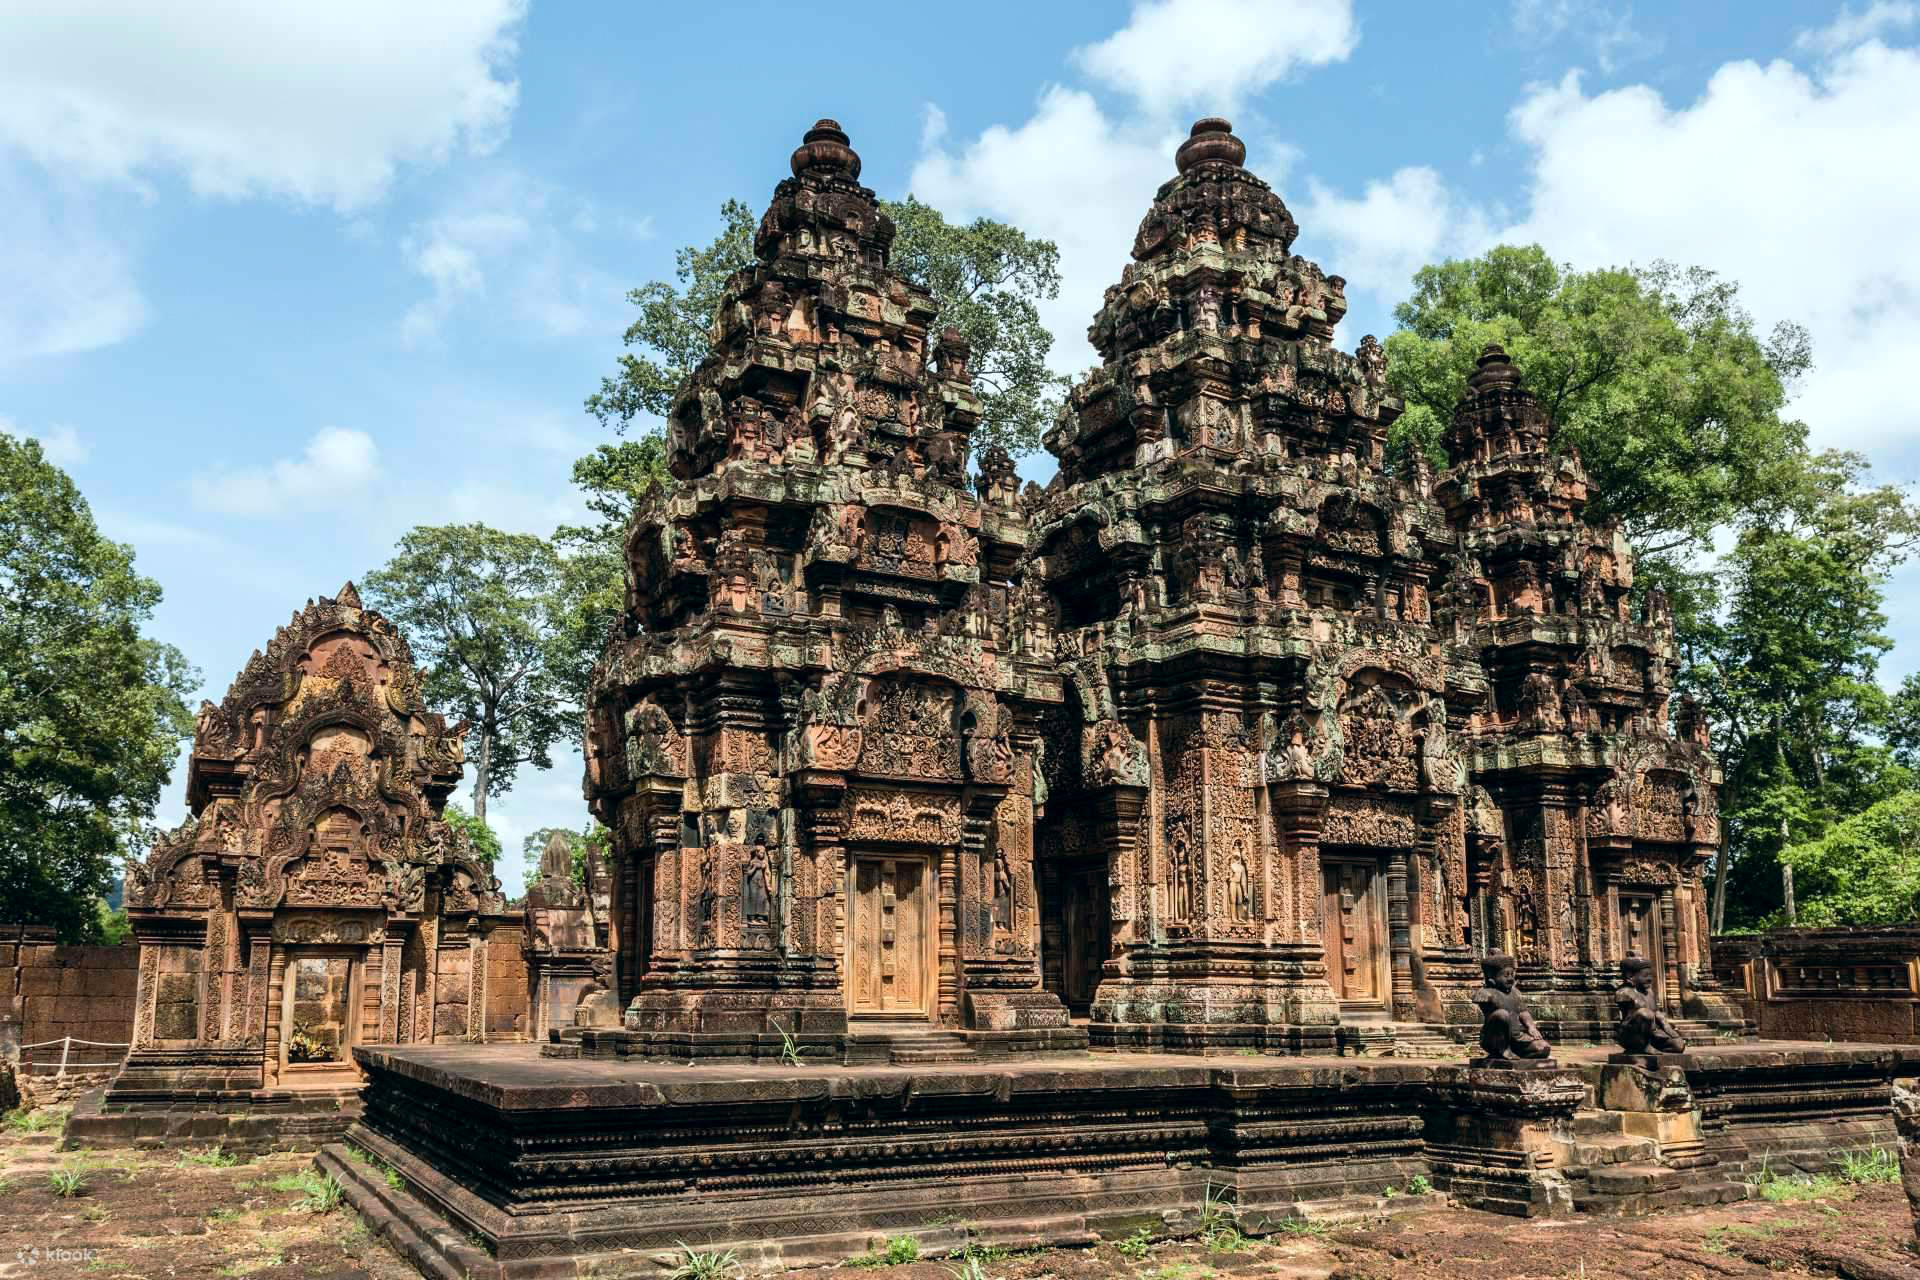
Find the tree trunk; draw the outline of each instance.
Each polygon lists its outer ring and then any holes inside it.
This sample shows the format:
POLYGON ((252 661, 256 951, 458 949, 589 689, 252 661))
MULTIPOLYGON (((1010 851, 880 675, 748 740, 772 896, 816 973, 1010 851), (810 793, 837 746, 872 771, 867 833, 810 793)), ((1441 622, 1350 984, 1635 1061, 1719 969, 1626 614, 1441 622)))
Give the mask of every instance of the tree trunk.
MULTIPOLYGON (((1796 924, 1796 907, 1794 895, 1793 870, 1791 865, 1782 858, 1781 867, 1784 912, 1786 923, 1790 927, 1796 924)), ((1788 823, 1783 817, 1780 824, 1781 852, 1784 853, 1788 843, 1788 823)))
POLYGON ((1725 928, 1724 922, 1727 884, 1729 878, 1731 855, 1730 848, 1723 838, 1718 857, 1718 864, 1713 897, 1711 934, 1723 933, 1725 928))
POLYGON ((473 813, 476 820, 484 825, 486 818, 486 808, 488 788, 490 780, 490 763, 491 733, 483 729, 480 736, 480 747, 475 776, 473 813))

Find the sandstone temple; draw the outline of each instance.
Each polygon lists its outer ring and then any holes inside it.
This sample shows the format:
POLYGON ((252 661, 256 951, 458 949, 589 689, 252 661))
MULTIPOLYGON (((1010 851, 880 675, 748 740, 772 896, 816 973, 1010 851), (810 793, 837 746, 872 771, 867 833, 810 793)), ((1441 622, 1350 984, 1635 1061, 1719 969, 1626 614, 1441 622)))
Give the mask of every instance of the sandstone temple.
POLYGON ((669 415, 671 491, 652 494, 630 531, 630 619, 597 673, 588 739, 589 798, 617 841, 614 929, 623 1033, 594 1038, 601 1051, 698 1057, 778 1054, 785 1035, 838 1056, 867 1031, 939 1028, 990 1052, 1082 1043, 1135 1050, 1234 1046, 1330 1053, 1405 1024, 1473 1023, 1479 954, 1509 949, 1560 1035, 1604 1040, 1613 968, 1629 952, 1655 959, 1661 1000, 1676 1016, 1738 1023, 1709 963, 1701 870, 1718 844, 1715 766, 1692 708, 1669 709, 1673 628, 1659 592, 1634 605, 1631 557, 1616 530, 1585 522, 1582 466, 1502 352, 1489 348, 1454 414, 1445 469, 1386 465, 1387 430, 1401 410, 1372 335, 1349 354, 1334 343, 1346 282, 1292 252, 1297 224, 1221 120, 1195 125, 1088 334, 1103 364, 1076 386, 1047 444, 1060 466, 1052 485, 1019 492, 1005 454, 969 448, 979 414, 963 339, 939 327, 932 298, 887 265, 894 228, 859 178, 860 159, 831 120, 808 132, 756 235, 757 263, 728 280, 709 356, 669 415))
MULTIPOLYGON (((1719 845, 1717 774, 1699 710, 1672 698, 1673 624, 1659 591, 1638 592, 1619 531, 1587 519, 1584 469, 1503 351, 1483 352, 1445 432, 1446 466, 1388 457, 1396 400, 1378 340, 1337 345, 1346 282, 1293 252, 1297 224, 1222 120, 1206 119, 1181 146, 1089 331, 1101 364, 1073 388, 1047 442, 1058 476, 1023 489, 1005 452, 974 444, 981 413, 967 342, 890 262, 895 232, 833 120, 808 130, 714 316, 712 351, 677 394, 666 427, 671 484, 645 496, 627 535, 628 607, 594 673, 585 723, 586 798, 613 845, 579 880, 569 839, 555 839, 517 912, 441 813, 461 771, 461 729, 427 710, 404 640, 348 588, 299 612, 200 721, 189 776, 192 818, 128 882, 141 947, 135 1049, 102 1103, 75 1113, 68 1135, 273 1141, 340 1134, 316 1158, 368 1224, 432 1277, 500 1280, 696 1271, 696 1247, 756 1268, 846 1262, 904 1234, 927 1253, 1195 1233, 1207 1222, 1258 1235, 1318 1217, 1389 1212, 1396 1189, 1508 1214, 1631 1213, 1744 1198, 1775 1171, 1827 1171, 1844 1152, 1895 1146, 1894 1081, 1920 1075, 1914 1046, 1752 1040, 1754 993, 1814 1005, 1838 991, 1911 992, 1905 958, 1838 970, 1834 943, 1760 944, 1715 977, 1701 875, 1719 845)), ((1887 1041, 1920 1014, 1882 1008, 1854 1024, 1887 1041)))
POLYGON ((519 916, 508 913, 493 875, 441 811, 463 773, 465 727, 427 709, 407 642, 383 616, 364 608, 351 582, 335 597, 310 601, 251 658, 221 703, 201 706, 188 767, 189 819, 128 870, 125 901, 140 957, 131 1053, 97 1110, 76 1120, 76 1132, 104 1140, 188 1135, 237 1147, 279 1144, 340 1128, 360 1085, 351 1050, 360 1044, 426 1044, 522 1037, 527 995, 519 916))

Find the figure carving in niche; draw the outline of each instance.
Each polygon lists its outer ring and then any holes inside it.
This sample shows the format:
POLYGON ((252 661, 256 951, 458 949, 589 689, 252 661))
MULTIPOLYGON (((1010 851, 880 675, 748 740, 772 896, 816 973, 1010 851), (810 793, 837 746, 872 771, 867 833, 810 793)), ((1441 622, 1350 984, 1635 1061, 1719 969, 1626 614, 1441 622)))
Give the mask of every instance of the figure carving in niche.
POLYGON ((699 888, 699 917, 704 931, 708 939, 712 939, 717 913, 717 894, 714 877, 715 852, 709 847, 702 855, 699 888))
POLYGON ((1518 718, 1522 728, 1546 731, 1558 730, 1562 725, 1561 700, 1553 677, 1543 672, 1533 671, 1526 676, 1521 687, 1518 704, 1518 718))
POLYGON ((771 917, 771 896, 769 886, 769 863, 767 847, 763 841, 756 841, 749 849, 742 873, 741 890, 742 917, 749 924, 767 924, 771 917))
POLYGON ((1245 842, 1237 839, 1229 860, 1230 918, 1236 922, 1247 923, 1253 920, 1253 892, 1250 870, 1245 853, 1245 842))
POLYGON ((1384 384, 1387 370, 1387 358, 1383 346, 1373 334, 1367 334, 1362 339, 1355 354, 1364 380, 1371 386, 1377 387, 1384 384))
POLYGON ((1652 993, 1654 974, 1651 963, 1644 957, 1631 955, 1622 959, 1620 967, 1621 983, 1614 995, 1615 1019, 1614 1038, 1624 1052, 1630 1054, 1687 1052, 1687 1042, 1657 1005, 1652 993))
POLYGON ((1517 965, 1512 955, 1492 954, 1482 959, 1484 984, 1471 998, 1483 1017, 1479 1040, 1487 1065, 1546 1060, 1550 1056, 1551 1046, 1532 1017, 1524 997, 1516 991, 1517 965))
POLYGON ((1454 751, 1444 717, 1444 707, 1436 702, 1430 711, 1432 718, 1422 739, 1421 760, 1423 780, 1430 789, 1447 794, 1458 794, 1466 785, 1466 770, 1464 762, 1454 751))
POLYGON ((1009 862, 1005 852, 996 850, 993 864, 992 926, 1002 948, 1010 947, 1013 916, 1013 879, 1009 862))
POLYGON ((1194 919, 1197 879, 1196 855, 1186 825, 1182 822, 1174 825, 1169 833, 1169 856, 1171 879, 1170 919, 1180 922, 1188 922, 1194 919))

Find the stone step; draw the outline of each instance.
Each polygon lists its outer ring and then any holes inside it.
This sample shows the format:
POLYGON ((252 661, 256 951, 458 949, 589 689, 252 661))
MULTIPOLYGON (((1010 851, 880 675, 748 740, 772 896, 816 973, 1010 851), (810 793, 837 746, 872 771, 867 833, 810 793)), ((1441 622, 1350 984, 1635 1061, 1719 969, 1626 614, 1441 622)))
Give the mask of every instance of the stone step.
POLYGON ((1576 1137, 1572 1145, 1572 1162, 1590 1169, 1605 1166, 1642 1165, 1657 1167, 1659 1151, 1657 1143, 1651 1139, 1621 1135, 1576 1137))
POLYGON ((1716 1179, 1692 1179, 1679 1186, 1655 1191, 1597 1194, 1591 1191, 1574 1191, 1573 1204, 1578 1212, 1600 1215, 1629 1216, 1686 1208, 1697 1208, 1739 1201, 1747 1197, 1747 1189, 1735 1183, 1716 1179))
POLYGON ((1624 1129, 1624 1116, 1620 1112, 1594 1108, 1581 1108, 1575 1112, 1572 1122, 1572 1131, 1576 1137, 1623 1133, 1624 1129))
POLYGON ((955 1046, 899 1046, 889 1050, 889 1061, 895 1065, 910 1065, 934 1063, 974 1061, 978 1057, 971 1047, 962 1044, 955 1046))
POLYGON ((1657 1164, 1647 1163, 1619 1163, 1591 1168, 1587 1180, 1589 1193, 1601 1195, 1643 1195, 1677 1189, 1684 1185, 1685 1179, 1680 1172, 1657 1164))

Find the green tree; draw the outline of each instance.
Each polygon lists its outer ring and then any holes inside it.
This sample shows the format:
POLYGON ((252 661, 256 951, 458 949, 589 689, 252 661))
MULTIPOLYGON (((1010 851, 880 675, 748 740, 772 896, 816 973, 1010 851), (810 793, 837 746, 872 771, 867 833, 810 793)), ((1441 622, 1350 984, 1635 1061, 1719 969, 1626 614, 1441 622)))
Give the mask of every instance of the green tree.
POLYGON ((1713 529, 1758 504, 1777 504, 1793 486, 1806 429, 1782 416, 1790 387, 1811 365, 1806 330, 1784 323, 1763 339, 1739 302, 1737 285, 1706 270, 1665 265, 1580 272, 1556 265, 1538 245, 1496 247, 1480 257, 1428 266, 1415 273, 1412 296, 1395 309, 1400 329, 1387 339, 1390 384, 1408 403, 1395 429, 1395 449, 1421 448, 1444 464, 1440 440, 1478 355, 1488 342, 1504 345, 1559 427, 1557 442, 1579 448, 1592 484, 1590 519, 1618 516, 1631 542, 1653 571, 1668 557, 1706 547, 1713 529))
POLYGON ((1905 789, 1832 825, 1816 839, 1788 846, 1780 855, 1783 863, 1793 868, 1804 904, 1799 923, 1813 926, 1906 924, 1920 918, 1920 790, 1905 789))
POLYGON ((586 496, 592 523, 560 527, 554 535, 554 544, 563 550, 562 623, 565 633, 557 660, 570 701, 584 707, 591 672, 615 627, 625 619, 625 533, 641 495, 654 483, 671 486, 662 440, 658 434, 601 445, 574 463, 572 478, 586 496))
POLYGON ((497 834, 485 820, 470 813, 457 803, 448 803, 441 814, 449 826, 468 837, 474 850, 486 867, 490 870, 496 867, 503 851, 501 842, 497 834))
POLYGON ((565 598, 566 572, 560 556, 547 541, 532 535, 508 533, 477 524, 416 527, 403 536, 391 561, 364 579, 365 596, 406 633, 423 667, 428 700, 469 721, 474 764, 473 817, 484 825, 488 798, 507 794, 520 764, 550 768, 552 744, 573 737, 577 705, 569 705, 569 601, 565 598))
POLYGON ((1716 606, 1679 635, 1682 664, 1678 686, 1700 696, 1711 714, 1725 781, 1722 804, 1727 845, 1715 883, 1714 923, 1724 927, 1731 897, 1735 923, 1752 923, 1779 914, 1792 921, 1804 899, 1784 849, 1821 839, 1828 828, 1911 787, 1912 774, 1880 739, 1890 731, 1892 703, 1876 681, 1878 662, 1892 644, 1883 633, 1885 578, 1920 538, 1920 518, 1901 489, 1867 484, 1866 464, 1858 455, 1830 452, 1802 458, 1796 482, 1775 501, 1748 513, 1733 547, 1714 571, 1716 606))
MULTIPOLYGON (((1046 370, 1045 359, 1053 338, 1040 319, 1036 303, 1058 296, 1058 246, 984 217, 963 225, 949 224, 936 209, 909 198, 881 204, 898 229, 890 254, 893 267, 935 296, 941 326, 956 326, 972 345, 970 367, 985 410, 977 439, 1001 445, 1017 456, 1035 451, 1058 403, 1064 382, 1046 370)), ((722 232, 709 246, 681 248, 675 256, 678 285, 656 279, 628 295, 640 313, 626 331, 618 368, 585 403, 590 413, 623 434, 641 416, 664 418, 678 388, 709 351, 712 326, 727 277, 754 263, 753 240, 757 222, 750 206, 732 199, 721 206, 722 232)))
POLYGON ((115 863, 144 851, 152 837, 150 821, 183 739, 193 728, 185 700, 200 679, 179 651, 142 633, 162 595, 158 584, 135 571, 132 549, 101 536, 83 497, 67 475, 47 461, 38 443, 0 433, 0 919, 53 926, 64 940, 82 940, 100 936, 100 900, 110 887, 115 863))
POLYGON ((676 252, 676 275, 683 289, 657 279, 629 292, 628 299, 640 312, 623 336, 626 347, 640 349, 621 354, 617 373, 602 380, 601 389, 587 398, 586 407, 598 420, 622 434, 641 416, 664 419, 679 386, 709 351, 711 330, 727 277, 754 262, 753 242, 758 219, 748 204, 728 199, 721 208, 722 230, 715 240, 704 248, 687 246, 676 252))

